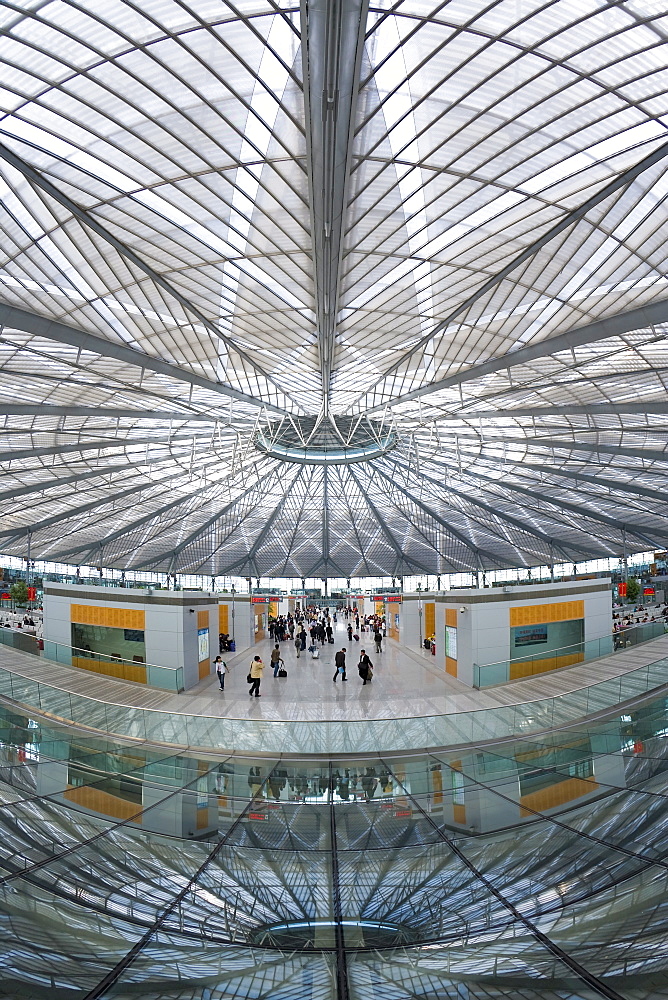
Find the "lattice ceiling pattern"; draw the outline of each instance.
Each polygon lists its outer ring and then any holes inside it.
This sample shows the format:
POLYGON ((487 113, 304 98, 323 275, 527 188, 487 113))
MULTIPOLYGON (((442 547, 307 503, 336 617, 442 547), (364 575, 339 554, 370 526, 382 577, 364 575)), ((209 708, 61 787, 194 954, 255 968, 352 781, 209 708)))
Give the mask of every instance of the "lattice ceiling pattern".
POLYGON ((659 2, 418 2, 218 2, 30 1, 0 7, 0 410, 4 552, 40 558, 170 571, 310 577, 442 573, 595 558, 668 545, 666 470, 667 281, 668 18, 659 2), (395 445, 367 462, 293 463, 255 447, 256 437, 282 427, 337 425, 371 420, 395 445))

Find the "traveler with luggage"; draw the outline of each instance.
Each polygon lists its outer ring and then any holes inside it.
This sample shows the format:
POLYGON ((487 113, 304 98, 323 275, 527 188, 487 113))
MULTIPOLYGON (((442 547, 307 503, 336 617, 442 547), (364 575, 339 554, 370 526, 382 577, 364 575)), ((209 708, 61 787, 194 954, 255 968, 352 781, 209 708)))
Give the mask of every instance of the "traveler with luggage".
POLYGON ((369 657, 364 649, 360 649, 360 657, 358 665, 358 671, 359 675, 363 680, 363 686, 370 682, 373 676, 373 664, 369 657))
POLYGON ((280 647, 277 643, 271 653, 271 665, 273 668, 273 676, 277 677, 279 673, 280 664, 285 665, 280 653, 280 647))

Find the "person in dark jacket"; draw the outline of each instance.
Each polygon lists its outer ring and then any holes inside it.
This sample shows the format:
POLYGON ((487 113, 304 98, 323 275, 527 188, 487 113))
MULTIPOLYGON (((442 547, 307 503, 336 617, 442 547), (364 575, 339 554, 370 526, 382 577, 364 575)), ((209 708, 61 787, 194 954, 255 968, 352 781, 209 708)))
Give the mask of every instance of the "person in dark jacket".
POLYGON ((360 676, 363 680, 363 686, 367 684, 367 682, 371 680, 372 676, 373 664, 369 657, 366 653, 364 649, 360 649, 360 658, 358 666, 358 671, 360 676))
POLYGON ((346 650, 345 647, 335 653, 335 661, 336 671, 333 677, 333 681, 336 682, 338 673, 341 672, 343 681, 347 681, 346 672, 346 650))

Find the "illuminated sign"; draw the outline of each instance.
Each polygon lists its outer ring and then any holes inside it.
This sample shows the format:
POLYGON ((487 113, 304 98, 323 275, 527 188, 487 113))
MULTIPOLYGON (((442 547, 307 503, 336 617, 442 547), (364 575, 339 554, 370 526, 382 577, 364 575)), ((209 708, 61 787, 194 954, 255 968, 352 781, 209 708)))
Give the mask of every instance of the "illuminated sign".
POLYGON ((251 600, 253 604, 268 604, 270 600, 268 596, 252 596, 251 600))

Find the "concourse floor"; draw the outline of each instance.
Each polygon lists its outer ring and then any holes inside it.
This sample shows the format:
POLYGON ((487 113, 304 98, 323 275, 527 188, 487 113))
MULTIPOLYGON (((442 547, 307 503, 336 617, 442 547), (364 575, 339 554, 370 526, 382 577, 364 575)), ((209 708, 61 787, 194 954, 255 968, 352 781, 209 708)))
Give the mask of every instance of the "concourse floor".
POLYGON ((231 672, 226 677, 224 693, 220 691, 216 675, 208 678, 186 696, 206 698, 211 702, 204 710, 208 715, 220 711, 238 717, 249 715, 271 719, 343 719, 438 715, 447 710, 447 703, 456 695, 468 704, 459 711, 475 707, 473 695, 466 686, 438 669, 432 656, 426 651, 408 650, 392 639, 384 639, 381 653, 377 655, 372 638, 368 633, 360 635, 360 642, 348 643, 345 623, 337 622, 333 644, 317 645, 320 657, 313 659, 307 648, 297 658, 294 643, 288 640, 279 644, 288 674, 288 678, 274 678, 269 660, 275 642, 267 638, 245 652, 224 656, 231 672), (246 675, 254 655, 260 655, 266 664, 259 699, 249 697, 246 675), (363 647, 374 663, 374 679, 364 686, 356 667, 363 647), (347 652, 347 682, 340 677, 333 683, 335 653, 344 647, 347 652))

